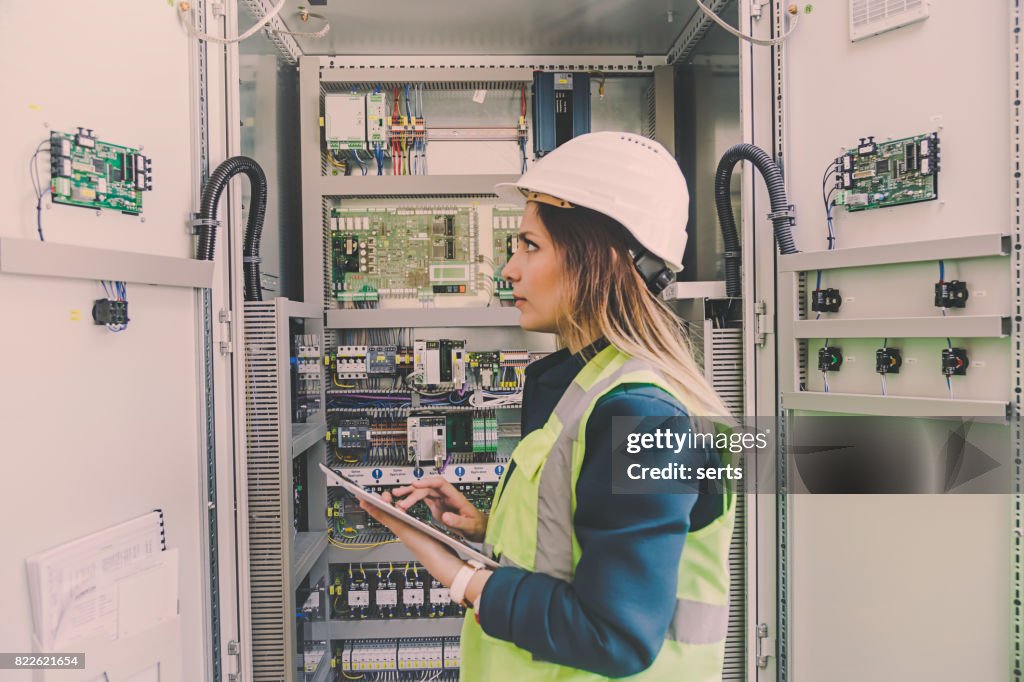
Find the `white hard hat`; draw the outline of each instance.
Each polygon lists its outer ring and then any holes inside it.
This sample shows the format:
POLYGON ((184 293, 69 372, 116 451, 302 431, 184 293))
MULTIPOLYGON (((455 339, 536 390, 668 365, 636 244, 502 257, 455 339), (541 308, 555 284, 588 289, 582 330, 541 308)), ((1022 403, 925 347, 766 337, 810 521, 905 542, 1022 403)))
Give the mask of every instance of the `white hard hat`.
POLYGON ((515 183, 499 183, 494 189, 501 199, 521 205, 525 203, 529 192, 545 194, 601 213, 621 223, 641 246, 675 272, 682 270, 682 260, 687 240, 688 196, 686 182, 674 157, 659 143, 643 136, 624 132, 595 132, 572 138, 539 160, 515 183))

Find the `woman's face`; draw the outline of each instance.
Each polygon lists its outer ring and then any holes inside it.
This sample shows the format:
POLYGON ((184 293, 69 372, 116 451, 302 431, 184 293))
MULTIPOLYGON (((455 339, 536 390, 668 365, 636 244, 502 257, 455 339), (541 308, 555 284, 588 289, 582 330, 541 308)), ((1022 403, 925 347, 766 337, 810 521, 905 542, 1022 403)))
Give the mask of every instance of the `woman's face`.
POLYGON ((519 228, 517 249, 502 271, 502 276, 512 282, 515 305, 521 312, 520 325, 524 330, 551 333, 558 333, 558 323, 562 307, 562 259, 555 249, 549 233, 540 219, 536 204, 528 202, 519 228))

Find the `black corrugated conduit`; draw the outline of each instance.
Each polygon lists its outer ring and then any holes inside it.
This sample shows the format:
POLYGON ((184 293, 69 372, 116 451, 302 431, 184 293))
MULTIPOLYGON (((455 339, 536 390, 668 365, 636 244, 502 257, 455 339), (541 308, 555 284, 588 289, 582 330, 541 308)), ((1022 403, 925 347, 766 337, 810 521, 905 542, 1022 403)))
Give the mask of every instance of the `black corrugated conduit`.
POLYGON ((217 205, 224 190, 231 178, 241 172, 249 178, 251 189, 251 200, 243 242, 244 301, 262 301, 259 262, 260 240, 266 209, 267 183, 265 173, 259 164, 249 157, 235 156, 222 162, 210 176, 202 191, 199 214, 194 224, 198 227, 199 238, 196 258, 202 260, 214 260, 217 228, 219 224, 217 217, 217 205))
POLYGON ((748 144, 738 144, 728 149, 720 160, 715 176, 714 191, 718 218, 723 238, 726 288, 727 296, 736 297, 741 296, 741 249, 732 210, 730 194, 730 182, 735 165, 742 160, 749 160, 761 174, 767 186, 771 204, 770 217, 773 223, 775 239, 781 255, 798 253, 793 239, 791 228, 795 222, 793 210, 788 201, 781 171, 778 166, 766 152, 756 146, 748 144))

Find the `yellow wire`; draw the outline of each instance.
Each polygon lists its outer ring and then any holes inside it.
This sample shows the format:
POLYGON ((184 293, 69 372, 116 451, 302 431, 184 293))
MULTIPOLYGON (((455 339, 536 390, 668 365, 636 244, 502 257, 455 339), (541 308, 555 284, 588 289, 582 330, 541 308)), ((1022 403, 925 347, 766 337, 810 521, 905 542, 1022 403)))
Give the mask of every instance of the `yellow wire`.
POLYGON ((344 671, 342 671, 342 675, 347 679, 352 680, 358 680, 363 679, 363 675, 359 675, 358 677, 349 675, 344 671))
POLYGON ((333 383, 337 386, 341 388, 353 388, 356 386, 353 384, 342 384, 338 382, 336 375, 332 373, 332 377, 333 383))
POLYGON ((343 550, 362 551, 389 544, 400 542, 398 539, 383 541, 375 543, 342 543, 329 536, 328 540, 332 546, 343 550))

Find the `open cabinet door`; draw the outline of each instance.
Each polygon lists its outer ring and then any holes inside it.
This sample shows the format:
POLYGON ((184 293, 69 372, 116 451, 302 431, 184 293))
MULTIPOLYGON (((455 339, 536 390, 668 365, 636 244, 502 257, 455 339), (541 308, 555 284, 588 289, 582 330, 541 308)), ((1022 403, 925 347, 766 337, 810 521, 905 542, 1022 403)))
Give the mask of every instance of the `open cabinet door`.
MULTIPOLYGON (((238 639, 234 502, 232 360, 229 318, 233 294, 223 252, 219 263, 196 261, 188 224, 210 165, 226 148, 224 137, 210 122, 224 120, 224 61, 184 33, 175 4, 122 1, 95 4, 12 2, 0 9, 0 50, 5 66, 6 121, 0 133, 7 170, 0 194, 6 218, 0 228, 0 307, 7 322, 0 340, 3 476, 0 513, 5 520, 5 548, 0 564, 5 615, 0 630, 4 651, 31 653, 85 652, 85 666, 78 671, 7 671, 4 680, 40 679, 222 681, 238 668, 229 651, 238 639), (132 520, 152 518, 157 509, 163 533, 154 545, 148 526, 131 542, 111 531, 132 520), (127 307, 127 320, 95 325, 94 304, 98 311, 127 307), (52 572, 33 589, 30 556, 52 572), (46 615, 56 615, 58 627, 42 628, 46 615), (43 552, 63 547, 56 564, 43 552), (163 578, 150 584, 143 568, 163 578), (140 550, 148 562, 133 565, 140 550)), ((192 3, 201 14, 208 3, 192 3)))
MULTIPOLYGON (((769 662, 756 678, 801 681, 1014 679, 1020 676, 1020 453, 1020 275, 1019 240, 1020 2, 998 2, 970 7, 948 1, 894 3, 850 0, 816 4, 780 47, 744 46, 749 140, 767 151, 783 165, 790 202, 800 211, 794 234, 800 255, 776 256, 761 181, 744 196, 747 211, 744 250, 751 297, 748 331, 765 344, 747 350, 754 355, 757 414, 782 414, 780 436, 791 437, 795 420, 840 415, 892 420, 929 433, 940 431, 988 454, 992 465, 965 478, 945 471, 949 437, 927 447, 924 435, 914 440, 920 470, 942 469, 934 479, 883 480, 863 462, 835 459, 837 470, 860 472, 859 480, 813 481, 787 457, 775 462, 785 494, 759 496, 757 570, 769 662), (936 283, 967 282, 973 297, 964 309, 933 302, 936 283), (943 375, 941 357, 956 349, 970 354, 970 372, 943 375), (813 311, 809 298, 814 289, 839 289, 839 310, 813 311), (904 362, 901 374, 878 374, 878 357, 896 349, 904 362), (841 371, 819 370, 819 350, 842 349, 841 371), (833 209, 821 194, 836 185, 833 209), (919 494, 876 494, 894 488, 919 494), (829 226, 837 239, 830 249, 829 226)), ((759 35, 780 35, 792 25, 781 14, 786 3, 772 2, 741 24, 759 35)))

